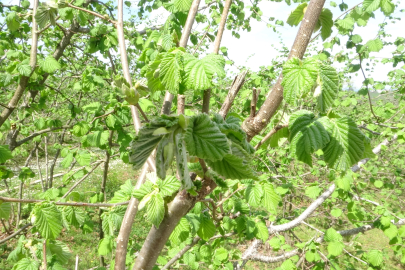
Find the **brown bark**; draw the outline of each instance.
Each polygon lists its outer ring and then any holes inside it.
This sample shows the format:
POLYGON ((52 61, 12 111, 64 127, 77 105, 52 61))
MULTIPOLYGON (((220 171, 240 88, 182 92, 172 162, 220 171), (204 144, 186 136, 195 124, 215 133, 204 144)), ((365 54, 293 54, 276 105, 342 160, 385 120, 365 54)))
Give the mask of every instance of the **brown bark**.
POLYGON ((170 114, 171 110, 171 107, 174 96, 170 92, 166 91, 165 96, 163 101, 163 105, 161 110, 161 114, 166 114, 166 115, 170 114))
POLYGON ((227 96, 219 112, 220 115, 225 119, 232 106, 233 103, 236 96, 243 85, 245 81, 245 78, 247 74, 247 70, 245 70, 235 77, 227 96))
POLYGON ((184 114, 185 110, 185 97, 186 99, 185 95, 180 95, 180 93, 177 97, 177 113, 178 115, 183 114, 184 114))
MULTIPOLYGON (((283 99, 283 88, 281 85, 283 77, 280 75, 272 91, 268 95, 264 103, 255 117, 250 117, 245 120, 242 127, 247 134, 249 139, 253 138, 256 135, 264 128, 265 128, 270 120, 275 114, 283 99)), ((325 0, 311 0, 307 8, 289 55, 288 59, 295 57, 302 59, 308 45, 315 26, 323 7, 325 0)))

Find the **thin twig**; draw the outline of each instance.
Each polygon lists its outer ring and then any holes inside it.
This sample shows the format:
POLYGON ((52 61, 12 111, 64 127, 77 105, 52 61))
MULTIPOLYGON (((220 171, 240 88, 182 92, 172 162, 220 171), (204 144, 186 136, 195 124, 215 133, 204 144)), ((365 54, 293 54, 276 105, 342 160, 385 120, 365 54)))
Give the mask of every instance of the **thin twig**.
POLYGON ((5 238, 0 240, 0 244, 2 244, 18 235, 20 233, 27 228, 33 224, 29 223, 28 223, 17 231, 15 232, 11 235, 5 238))
POLYGON ((117 24, 117 22, 109 18, 107 17, 109 16, 104 16, 98 13, 82 8, 76 6, 69 3, 68 2, 67 6, 72 8, 77 9, 90 14, 94 16, 98 17, 111 23, 115 25, 117 24))

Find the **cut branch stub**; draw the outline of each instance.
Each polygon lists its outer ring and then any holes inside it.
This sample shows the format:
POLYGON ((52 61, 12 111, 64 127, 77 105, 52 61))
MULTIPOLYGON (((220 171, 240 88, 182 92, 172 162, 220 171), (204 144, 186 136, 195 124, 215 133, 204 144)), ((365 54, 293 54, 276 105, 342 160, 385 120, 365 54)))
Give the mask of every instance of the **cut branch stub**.
MULTIPOLYGON (((264 103, 255 117, 250 117, 244 122, 242 127, 247 134, 249 140, 259 133, 264 128, 265 128, 270 120, 275 114, 283 99, 283 88, 281 85, 283 77, 280 75, 272 90, 268 95, 264 103)), ((302 59, 309 43, 310 39, 319 17, 324 5, 325 0, 311 0, 308 6, 291 50, 288 59, 295 57, 302 59)))

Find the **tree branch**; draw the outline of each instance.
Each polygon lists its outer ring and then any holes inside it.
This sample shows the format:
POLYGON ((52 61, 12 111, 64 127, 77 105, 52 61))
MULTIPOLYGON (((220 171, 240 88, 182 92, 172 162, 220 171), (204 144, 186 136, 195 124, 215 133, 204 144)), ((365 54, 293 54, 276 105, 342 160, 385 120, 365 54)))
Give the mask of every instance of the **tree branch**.
POLYGON ((245 78, 248 72, 249 71, 245 70, 235 77, 227 96, 225 100, 220 109, 219 114, 225 119, 233 104, 235 98, 239 91, 242 87, 245 81, 245 78))
POLYGON ((113 20, 108 18, 108 16, 104 16, 98 13, 88 10, 87 9, 76 6, 69 3, 67 3, 67 6, 73 8, 90 14, 94 16, 98 17, 111 23, 115 25, 117 24, 117 22, 113 20))
MULTIPOLYGON (((276 112, 283 99, 283 88, 281 84, 283 79, 282 73, 278 79, 272 90, 268 95, 264 103, 254 118, 248 117, 244 122, 242 126, 248 137, 249 140, 256 135, 265 127, 276 112)), ((308 45, 315 26, 317 23, 325 2, 325 0, 311 0, 308 5, 293 45, 288 57, 288 59, 295 57, 302 59, 308 45)))
POLYGON ((33 225, 30 223, 28 223, 18 230, 11 235, 5 238, 0 240, 0 244, 2 244, 13 238, 23 231, 24 230, 33 225))

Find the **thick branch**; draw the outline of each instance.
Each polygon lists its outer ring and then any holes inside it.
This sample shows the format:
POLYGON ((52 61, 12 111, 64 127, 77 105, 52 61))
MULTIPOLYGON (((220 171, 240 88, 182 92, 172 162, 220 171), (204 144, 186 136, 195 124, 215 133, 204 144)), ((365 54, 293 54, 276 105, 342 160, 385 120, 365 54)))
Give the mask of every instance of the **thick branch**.
POLYGON ((245 81, 245 78, 248 72, 249 71, 245 70, 235 77, 227 96, 219 112, 220 115, 225 119, 232 106, 237 94, 243 85, 245 81))
MULTIPOLYGON (((273 116, 282 102, 283 98, 283 88, 281 85, 283 77, 280 75, 272 91, 268 94, 264 103, 255 117, 246 119, 243 124, 243 128, 247 134, 249 139, 253 138, 256 135, 265 127, 266 127, 269 121, 273 116)), ((325 0, 311 0, 309 3, 295 40, 289 55, 288 59, 295 57, 302 59, 309 43, 309 41, 324 5, 325 0)))
POLYGON ((280 232, 289 230, 297 226, 303 221, 307 218, 325 201, 334 191, 336 187, 335 184, 333 184, 322 194, 299 216, 295 219, 287 223, 279 225, 270 225, 268 228, 270 234, 272 234, 276 232, 280 232))

